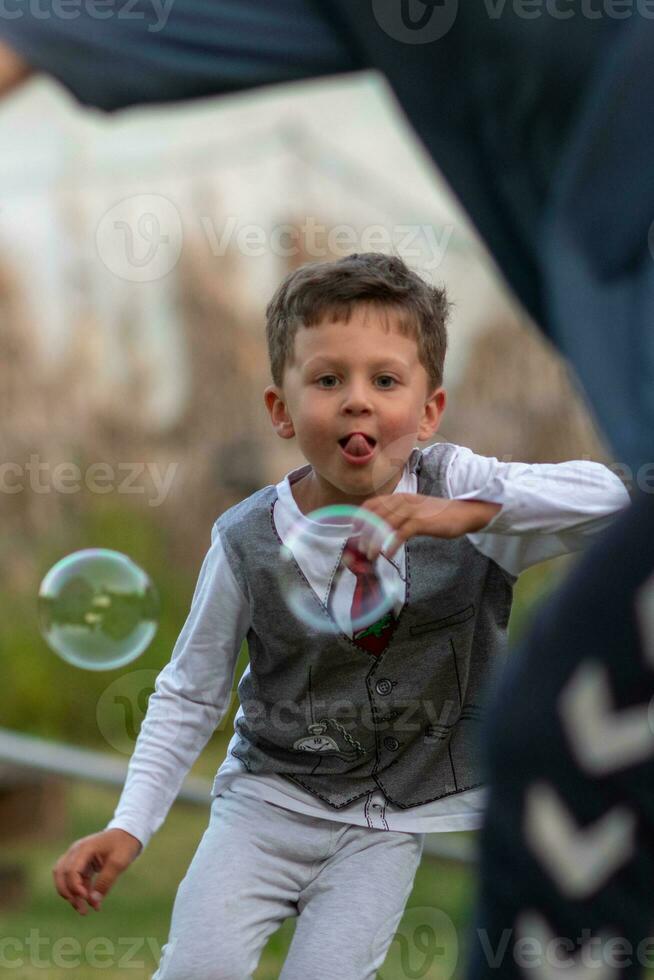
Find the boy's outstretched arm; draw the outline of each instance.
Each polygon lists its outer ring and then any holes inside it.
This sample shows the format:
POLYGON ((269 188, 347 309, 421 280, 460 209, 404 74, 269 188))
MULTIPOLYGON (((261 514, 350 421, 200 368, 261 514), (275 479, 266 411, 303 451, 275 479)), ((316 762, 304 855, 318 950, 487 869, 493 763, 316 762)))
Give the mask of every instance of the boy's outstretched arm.
MULTIPOLYGON (((394 530, 393 552, 408 538, 417 534, 450 537, 467 534, 474 546, 514 576, 537 562, 584 549, 590 538, 611 523, 617 513, 629 504, 629 495, 621 480, 607 467, 594 461, 576 460, 558 463, 535 463, 505 462, 476 454, 465 447, 458 447, 447 470, 447 497, 435 498, 412 494, 394 494, 370 499, 364 506, 383 517, 394 530)), ((438 447, 431 447, 425 452, 438 451, 438 447)))

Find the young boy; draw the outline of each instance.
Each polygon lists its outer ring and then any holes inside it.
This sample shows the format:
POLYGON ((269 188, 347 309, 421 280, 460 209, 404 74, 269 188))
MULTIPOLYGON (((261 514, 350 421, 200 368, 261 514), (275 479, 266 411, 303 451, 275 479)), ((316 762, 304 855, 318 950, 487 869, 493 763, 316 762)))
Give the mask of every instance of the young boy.
POLYGON ((428 285, 398 258, 371 253, 300 267, 282 282, 266 311, 273 384, 265 390, 265 403, 278 436, 296 440, 308 463, 225 512, 216 522, 187 620, 169 662, 157 678, 115 815, 104 831, 76 842, 54 867, 57 890, 82 914, 99 905, 115 879, 161 826, 185 776, 227 710, 238 652, 247 637, 250 662, 238 686, 240 704, 228 753, 214 780, 210 822, 178 891, 156 980, 245 980, 252 975, 268 937, 288 916, 300 916, 281 976, 283 980, 372 979, 383 962, 411 891, 426 832, 477 828, 484 803, 476 747, 484 680, 504 655, 513 584, 519 572, 538 561, 578 549, 630 500, 617 476, 598 463, 525 464, 500 462, 447 442, 416 450, 437 431, 447 400, 442 386, 447 308, 444 292, 428 285), (375 630, 351 630, 353 612, 371 581, 371 565, 339 526, 322 535, 309 514, 327 504, 365 505, 392 526, 396 538, 377 564, 399 597, 375 630), (287 606, 279 555, 281 543, 293 548, 292 573, 328 629, 309 627, 287 606))

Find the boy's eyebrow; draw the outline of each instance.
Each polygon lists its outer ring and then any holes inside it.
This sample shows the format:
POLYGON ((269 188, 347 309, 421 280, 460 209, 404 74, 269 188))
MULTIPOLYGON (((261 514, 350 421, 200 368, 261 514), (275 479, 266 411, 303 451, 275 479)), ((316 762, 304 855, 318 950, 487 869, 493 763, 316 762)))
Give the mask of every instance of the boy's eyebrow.
MULTIPOLYGON (((305 362, 304 368, 308 370, 312 369, 322 364, 329 366, 339 366, 346 363, 339 356, 320 355, 316 355, 305 362)), ((370 367, 377 370, 383 367, 388 367, 393 366, 406 369, 410 366, 407 362, 400 358, 391 355, 387 355, 370 363, 370 367)))

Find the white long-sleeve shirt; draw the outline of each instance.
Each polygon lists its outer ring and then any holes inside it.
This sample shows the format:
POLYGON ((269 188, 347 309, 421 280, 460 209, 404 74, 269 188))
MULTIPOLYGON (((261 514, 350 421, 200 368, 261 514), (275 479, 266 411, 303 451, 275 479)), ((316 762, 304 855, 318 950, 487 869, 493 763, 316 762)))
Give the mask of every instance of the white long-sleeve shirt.
MULTIPOLYGON (((250 608, 235 579, 214 528, 211 546, 203 563, 188 616, 169 661, 158 676, 129 766, 120 800, 108 828, 120 827, 139 839, 144 846, 163 823, 187 773, 229 709, 238 654, 250 626, 250 608)), ((446 491, 449 498, 487 501, 501 505, 501 509, 481 531, 467 536, 474 546, 513 576, 540 561, 583 549, 589 537, 603 529, 630 500, 620 479, 602 464, 586 461, 545 464, 508 463, 476 454, 464 447, 457 447, 446 472, 446 491)), ((427 832, 473 829, 481 824, 485 792, 481 787, 409 809, 395 808, 378 788, 338 811, 282 775, 252 774, 230 753, 238 738, 234 735, 212 785, 211 798, 229 789, 307 814, 385 830, 427 832)), ((328 536, 320 539, 324 555, 316 555, 314 534, 311 553, 303 544, 307 536, 296 533, 299 525, 311 526, 295 502, 290 485, 307 472, 307 466, 291 471, 278 485, 273 517, 281 542, 292 547, 293 555, 315 592, 324 596, 343 538, 328 536)), ((349 616, 356 579, 344 566, 332 585, 330 600, 335 618, 343 630, 353 635, 349 616)), ((404 602, 404 550, 402 546, 392 561, 383 564, 387 585, 394 589, 397 613, 404 602)), ((417 478, 408 464, 394 492, 417 493, 417 478)))

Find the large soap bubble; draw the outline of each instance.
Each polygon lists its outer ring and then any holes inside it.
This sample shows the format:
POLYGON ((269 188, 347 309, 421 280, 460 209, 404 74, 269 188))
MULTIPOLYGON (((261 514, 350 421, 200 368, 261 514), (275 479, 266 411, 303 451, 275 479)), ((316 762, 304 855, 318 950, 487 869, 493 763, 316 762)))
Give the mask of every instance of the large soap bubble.
POLYGON ((147 574, 127 556, 119 552, 106 549, 86 549, 68 555, 55 564, 44 577, 39 590, 38 601, 41 632, 48 645, 64 660, 76 666, 91 670, 116 669, 136 659, 148 647, 158 627, 159 602, 156 590, 147 574))
MULTIPOLYGON (((348 505, 334 505, 321 508, 305 516, 293 526, 280 549, 280 574, 285 600, 292 612, 309 627, 322 633, 340 633, 342 628, 331 613, 328 596, 318 596, 310 586, 294 555, 305 554, 316 568, 322 562, 327 578, 334 572, 335 559, 343 552, 343 546, 348 540, 357 548, 361 547, 364 553, 353 557, 347 548, 340 559, 352 574, 356 568, 370 576, 367 589, 368 599, 350 619, 352 632, 356 633, 378 622, 395 604, 402 584, 394 571, 390 574, 383 566, 389 561, 382 553, 369 563, 365 557, 368 546, 372 543, 383 549, 389 546, 393 536, 392 528, 377 515, 366 509, 348 505)), ((356 575, 352 581, 353 590, 356 583, 356 575)))

